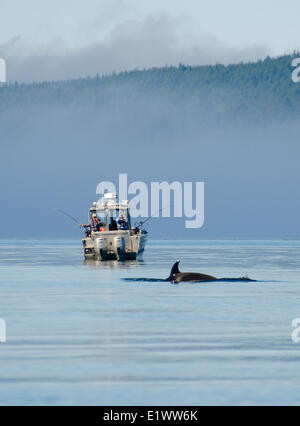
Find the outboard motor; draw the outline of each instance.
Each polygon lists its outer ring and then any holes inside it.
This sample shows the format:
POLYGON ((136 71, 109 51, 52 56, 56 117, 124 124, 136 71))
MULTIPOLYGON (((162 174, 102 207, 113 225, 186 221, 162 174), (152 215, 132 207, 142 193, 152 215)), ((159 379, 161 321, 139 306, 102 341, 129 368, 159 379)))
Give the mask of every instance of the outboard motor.
POLYGON ((97 238, 95 242, 96 242, 96 248, 99 255, 102 261, 103 260, 104 260, 106 256, 106 242, 105 238, 97 238))
POLYGON ((122 237, 115 237, 114 240, 115 246, 117 253, 118 259, 121 260, 124 258, 125 250, 125 239, 122 237))

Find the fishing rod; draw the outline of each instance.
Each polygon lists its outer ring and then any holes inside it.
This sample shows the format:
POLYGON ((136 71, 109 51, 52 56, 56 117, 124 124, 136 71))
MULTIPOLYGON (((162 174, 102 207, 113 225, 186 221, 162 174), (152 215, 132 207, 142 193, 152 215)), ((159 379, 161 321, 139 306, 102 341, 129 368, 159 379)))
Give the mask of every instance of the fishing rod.
POLYGON ((74 217, 68 213, 61 209, 56 209, 58 208, 54 209, 56 211, 62 214, 70 219, 78 225, 80 224, 80 221, 79 221, 74 217))
POLYGON ((163 207, 159 210, 147 218, 146 220, 139 222, 136 223, 136 228, 138 228, 143 227, 145 223, 147 223, 151 218, 152 220, 152 218, 157 216, 157 214, 159 214, 164 210, 165 210, 171 206, 169 205, 165 207, 163 207))

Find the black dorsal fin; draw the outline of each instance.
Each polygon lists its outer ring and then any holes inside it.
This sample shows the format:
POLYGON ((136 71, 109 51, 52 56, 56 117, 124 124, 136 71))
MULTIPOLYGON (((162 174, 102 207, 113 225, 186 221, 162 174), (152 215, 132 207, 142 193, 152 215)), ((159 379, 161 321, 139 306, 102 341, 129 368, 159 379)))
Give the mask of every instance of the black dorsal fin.
POLYGON ((170 281, 173 275, 176 274, 180 273, 178 265, 179 265, 180 261, 177 261, 173 266, 171 270, 170 275, 166 280, 166 281, 170 281))
POLYGON ((180 273, 179 269, 179 265, 180 261, 177 261, 173 266, 171 270, 170 276, 174 275, 175 274, 180 273))

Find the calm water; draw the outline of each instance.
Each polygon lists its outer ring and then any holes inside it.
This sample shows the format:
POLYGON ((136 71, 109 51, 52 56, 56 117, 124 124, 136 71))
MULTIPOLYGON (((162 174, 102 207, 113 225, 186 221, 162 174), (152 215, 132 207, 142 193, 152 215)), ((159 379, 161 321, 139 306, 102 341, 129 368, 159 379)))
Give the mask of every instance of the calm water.
POLYGON ((221 404, 298 404, 300 400, 300 345, 291 341, 292 320, 300 316, 300 242, 239 242, 225 241, 221 242, 153 241, 148 243, 143 262, 95 264, 83 264, 80 242, 74 240, 54 241, 9 241, 0 242, 0 316, 7 321, 7 344, 0 344, 0 404, 94 405, 221 404), (237 277, 246 275, 260 281, 255 283, 236 283, 178 284, 122 281, 122 278, 164 278, 168 276, 173 262, 180 258, 182 271, 197 271, 221 277, 237 277))

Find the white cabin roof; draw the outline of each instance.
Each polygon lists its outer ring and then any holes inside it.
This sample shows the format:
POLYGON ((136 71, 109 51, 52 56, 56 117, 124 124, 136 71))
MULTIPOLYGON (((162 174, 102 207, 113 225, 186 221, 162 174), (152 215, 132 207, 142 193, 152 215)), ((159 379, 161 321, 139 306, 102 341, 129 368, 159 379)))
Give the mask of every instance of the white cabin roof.
POLYGON ((91 211, 96 211, 115 210, 125 210, 129 208, 128 201, 126 200, 121 201, 123 202, 117 202, 111 198, 105 198, 100 201, 96 202, 94 202, 90 210, 91 211))

